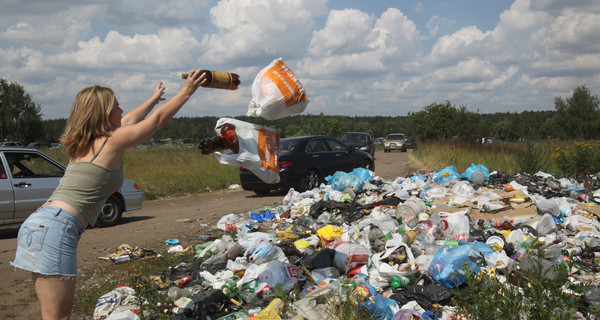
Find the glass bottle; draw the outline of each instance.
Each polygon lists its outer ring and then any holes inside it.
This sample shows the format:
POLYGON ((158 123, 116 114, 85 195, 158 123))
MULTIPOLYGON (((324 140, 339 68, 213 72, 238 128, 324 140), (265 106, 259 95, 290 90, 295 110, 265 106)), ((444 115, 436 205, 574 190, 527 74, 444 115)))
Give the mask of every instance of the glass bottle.
POLYGON ((229 123, 225 123, 220 129, 221 135, 210 138, 205 138, 200 141, 199 148, 203 154, 208 154, 226 149, 230 149, 232 152, 237 154, 239 151, 239 140, 237 135, 235 131, 235 126, 229 123))
MULTIPOLYGON (((234 90, 238 89, 241 82, 238 74, 226 72, 206 70, 200 70, 201 74, 205 74, 207 82, 201 86, 209 88, 216 88, 234 90)), ((187 79, 188 75, 187 73, 182 73, 182 78, 187 79)))

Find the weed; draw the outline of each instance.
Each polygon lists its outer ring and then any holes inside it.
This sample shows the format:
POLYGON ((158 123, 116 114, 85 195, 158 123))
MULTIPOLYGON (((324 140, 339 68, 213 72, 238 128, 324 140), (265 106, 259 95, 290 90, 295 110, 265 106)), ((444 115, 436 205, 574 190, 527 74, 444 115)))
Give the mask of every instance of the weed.
POLYGON ((101 296, 111 291, 121 285, 126 285, 134 289, 139 300, 142 304, 138 306, 140 310, 147 311, 152 314, 160 314, 159 304, 167 299, 161 288, 156 283, 149 280, 149 275, 161 275, 170 267, 175 266, 182 262, 192 261, 192 254, 188 254, 180 255, 163 252, 160 258, 148 257, 134 260, 118 264, 113 264, 107 261, 97 264, 92 268, 81 272, 73 310, 73 315, 79 315, 83 319, 94 313, 96 305, 97 299, 101 296))
POLYGON ((487 274, 476 274, 470 269, 465 270, 466 284, 455 291, 455 296, 452 301, 458 309, 457 313, 466 319, 571 319, 577 308, 576 301, 570 298, 564 291, 566 282, 557 279, 566 279, 568 268, 568 264, 556 264, 550 269, 544 266, 544 247, 526 251, 530 258, 531 267, 526 270, 496 270, 497 274, 495 276, 487 274))

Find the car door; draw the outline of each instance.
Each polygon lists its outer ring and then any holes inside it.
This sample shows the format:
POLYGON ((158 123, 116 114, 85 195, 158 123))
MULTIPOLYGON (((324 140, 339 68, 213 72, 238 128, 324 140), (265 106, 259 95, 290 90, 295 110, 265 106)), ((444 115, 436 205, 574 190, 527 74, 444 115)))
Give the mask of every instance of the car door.
POLYGON ((340 141, 336 139, 330 138, 325 138, 326 142, 331 152, 330 152, 332 156, 331 159, 332 168, 329 174, 333 174, 337 171, 344 171, 348 172, 353 170, 357 165, 353 159, 346 145, 340 141))
POLYGON ((0 152, 0 225, 6 223, 10 223, 9 219, 12 220, 14 213, 14 201, 13 190, 11 182, 8 177, 8 173, 6 169, 6 164, 3 157, 0 152))
POLYGON ((327 145, 325 141, 322 137, 312 139, 307 143, 306 148, 306 152, 308 159, 309 163, 308 168, 316 168, 319 170, 321 178, 328 176, 335 166, 334 159, 334 154, 330 150, 327 145))
POLYGON ((64 173, 64 167, 58 163, 48 158, 39 152, 25 150, 23 151, 5 151, 4 156, 7 162, 9 171, 7 175, 13 188, 14 202, 14 221, 23 220, 47 200, 57 186, 64 173))

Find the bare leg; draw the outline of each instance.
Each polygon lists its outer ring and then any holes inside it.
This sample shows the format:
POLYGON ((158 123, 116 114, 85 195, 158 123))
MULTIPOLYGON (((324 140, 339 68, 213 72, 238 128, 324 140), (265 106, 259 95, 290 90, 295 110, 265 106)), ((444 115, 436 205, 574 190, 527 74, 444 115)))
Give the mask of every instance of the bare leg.
POLYGON ((58 275, 54 276, 49 276, 33 273, 33 279, 36 292, 41 308, 42 320, 69 320, 73 305, 76 285, 76 277, 67 277, 58 275))

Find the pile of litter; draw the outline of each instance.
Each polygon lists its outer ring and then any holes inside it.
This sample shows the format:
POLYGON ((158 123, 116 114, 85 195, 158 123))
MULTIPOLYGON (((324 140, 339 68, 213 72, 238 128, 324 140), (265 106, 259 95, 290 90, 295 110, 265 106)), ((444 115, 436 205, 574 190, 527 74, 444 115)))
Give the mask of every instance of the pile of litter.
MULTIPOLYGON (((303 193, 290 189, 279 204, 241 213, 230 213, 217 222, 218 236, 201 235, 202 241, 194 245, 195 261, 172 268, 163 280, 166 298, 161 308, 170 319, 340 319, 336 306, 351 300, 365 316, 375 319, 447 319, 457 315, 457 310, 452 301, 456 289, 466 286, 467 273, 494 275, 496 279, 508 284, 513 283, 505 274, 524 276, 539 260, 545 271, 544 276, 587 288, 579 293, 570 290, 569 295, 579 301, 578 313, 569 316, 574 319, 585 319, 589 309, 600 310, 599 272, 600 225, 598 221, 600 193, 596 186, 596 176, 588 176, 584 179, 558 178, 546 173, 509 175, 501 172, 491 172, 483 165, 472 165, 462 174, 451 166, 432 172, 417 172, 391 181, 382 179, 366 169, 357 169, 351 173, 340 172, 326 178, 327 184, 303 193), (569 265, 567 279, 560 279, 552 266, 569 265), (543 258, 535 260, 533 247, 542 248, 543 258)), ((121 287, 100 297, 93 319, 138 319, 132 309, 138 308, 132 300, 133 288, 121 287)))

